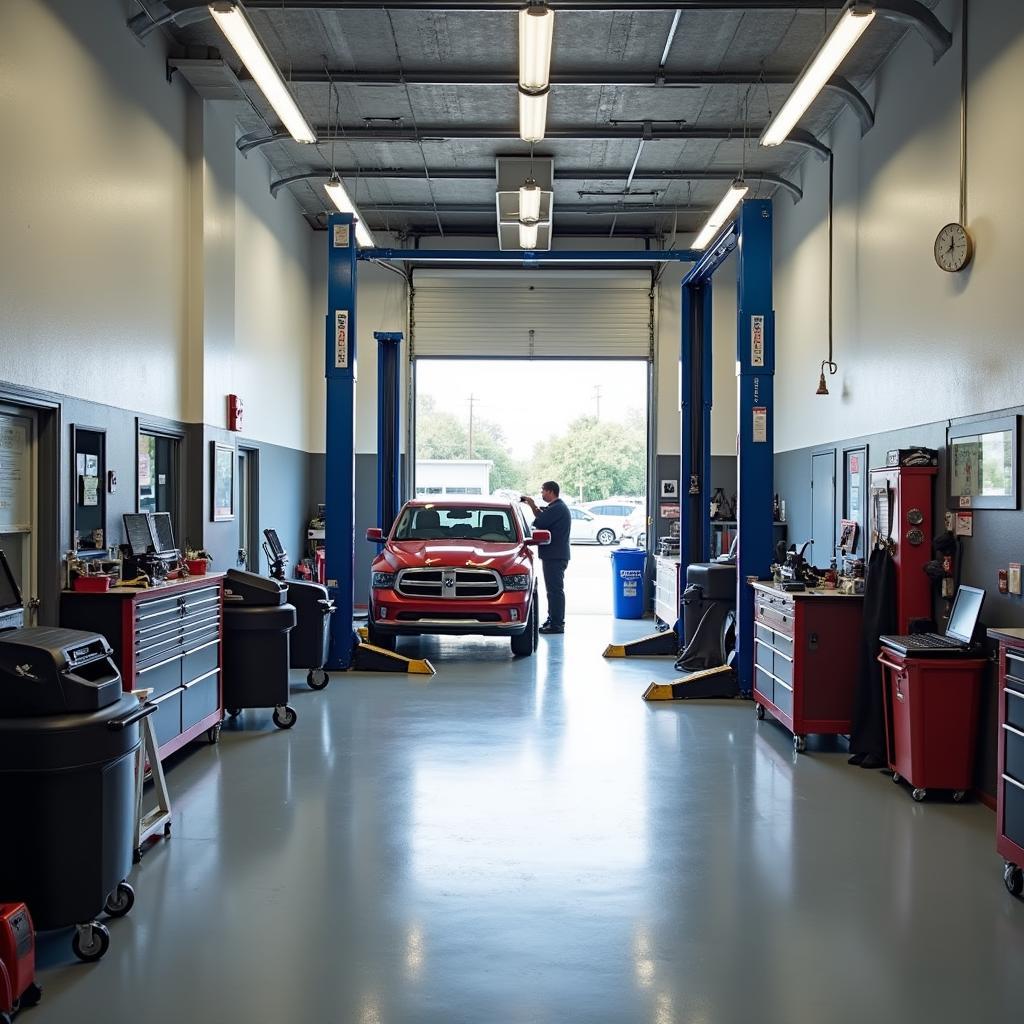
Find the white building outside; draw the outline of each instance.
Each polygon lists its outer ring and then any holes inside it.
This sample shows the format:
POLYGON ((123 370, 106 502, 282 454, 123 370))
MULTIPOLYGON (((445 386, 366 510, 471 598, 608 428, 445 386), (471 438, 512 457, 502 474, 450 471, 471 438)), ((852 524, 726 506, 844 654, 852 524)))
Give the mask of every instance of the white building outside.
POLYGON ((416 497, 490 495, 490 475, 493 464, 493 460, 470 460, 418 460, 416 464, 416 497))

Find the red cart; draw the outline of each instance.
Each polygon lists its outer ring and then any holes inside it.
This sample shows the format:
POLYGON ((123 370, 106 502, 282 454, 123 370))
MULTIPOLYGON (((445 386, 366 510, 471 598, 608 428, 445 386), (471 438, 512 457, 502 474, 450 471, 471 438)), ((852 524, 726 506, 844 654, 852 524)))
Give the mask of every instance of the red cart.
POLYGON ((959 802, 972 785, 979 713, 980 681, 986 662, 984 658, 911 658, 883 648, 877 659, 882 666, 888 760, 895 783, 905 779, 911 786, 913 799, 919 802, 925 799, 928 789, 952 790, 953 799, 959 802))

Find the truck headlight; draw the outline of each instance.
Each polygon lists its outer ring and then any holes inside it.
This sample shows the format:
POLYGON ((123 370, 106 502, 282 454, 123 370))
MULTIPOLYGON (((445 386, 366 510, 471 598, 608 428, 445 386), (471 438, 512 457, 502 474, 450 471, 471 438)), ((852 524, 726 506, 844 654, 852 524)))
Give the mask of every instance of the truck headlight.
POLYGON ((372 573, 371 587, 374 589, 394 589, 396 574, 392 572, 375 572, 372 573))
POLYGON ((503 585, 505 590, 510 591, 525 591, 529 589, 529 580, 530 578, 528 574, 515 574, 503 576, 503 585))

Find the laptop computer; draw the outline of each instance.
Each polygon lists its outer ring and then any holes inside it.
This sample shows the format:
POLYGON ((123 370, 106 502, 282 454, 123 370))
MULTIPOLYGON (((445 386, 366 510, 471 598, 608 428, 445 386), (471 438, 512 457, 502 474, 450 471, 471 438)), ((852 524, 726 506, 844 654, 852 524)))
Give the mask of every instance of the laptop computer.
POLYGON ((945 634, 925 633, 902 636, 880 636, 880 644, 906 657, 923 657, 964 656, 972 653, 971 643, 985 597, 984 589, 961 585, 956 593, 945 634))

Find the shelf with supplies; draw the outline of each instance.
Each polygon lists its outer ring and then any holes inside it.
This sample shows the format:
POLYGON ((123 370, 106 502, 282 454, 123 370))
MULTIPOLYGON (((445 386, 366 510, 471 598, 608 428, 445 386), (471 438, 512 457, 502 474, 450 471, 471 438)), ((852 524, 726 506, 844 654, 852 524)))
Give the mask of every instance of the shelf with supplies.
MULTIPOLYGON (((715 559, 722 555, 728 555, 732 544, 738 532, 738 523, 734 520, 717 520, 711 519, 711 535, 710 558, 715 559)), ((787 522, 775 521, 773 525, 773 547, 780 541, 787 541, 787 522)))

